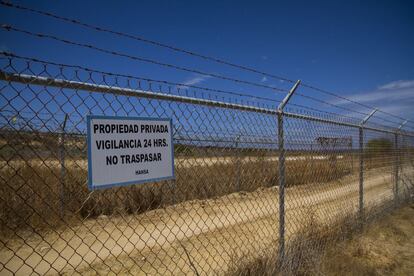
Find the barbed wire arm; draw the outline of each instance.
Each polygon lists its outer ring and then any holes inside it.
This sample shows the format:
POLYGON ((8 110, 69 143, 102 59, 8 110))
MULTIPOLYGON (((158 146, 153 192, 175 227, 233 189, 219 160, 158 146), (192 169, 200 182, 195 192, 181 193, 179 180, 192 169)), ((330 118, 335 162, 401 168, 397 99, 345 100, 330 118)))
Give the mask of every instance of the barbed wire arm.
POLYGON ((361 121, 360 126, 363 127, 368 121, 378 110, 376 107, 375 109, 370 112, 372 113, 370 113, 361 121))

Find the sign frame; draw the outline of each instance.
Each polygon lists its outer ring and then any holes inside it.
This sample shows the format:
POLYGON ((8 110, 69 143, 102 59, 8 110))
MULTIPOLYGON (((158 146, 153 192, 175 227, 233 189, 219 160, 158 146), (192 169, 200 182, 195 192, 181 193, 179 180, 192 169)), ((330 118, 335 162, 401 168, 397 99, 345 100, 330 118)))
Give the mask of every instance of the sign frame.
POLYGON ((91 191, 111 188, 116 187, 128 186, 135 184, 142 184, 151 182, 155 182, 167 180, 175 180, 174 151, 174 147, 172 123, 172 118, 165 118, 143 117, 119 116, 95 115, 89 114, 85 117, 87 117, 87 144, 88 150, 87 149, 88 160, 88 189, 91 191), (170 127, 171 145, 171 154, 172 174, 171 176, 156 178, 137 180, 99 185, 93 185, 92 170, 92 163, 91 130, 91 119, 101 119, 124 120, 135 120, 158 121, 169 122, 170 127))

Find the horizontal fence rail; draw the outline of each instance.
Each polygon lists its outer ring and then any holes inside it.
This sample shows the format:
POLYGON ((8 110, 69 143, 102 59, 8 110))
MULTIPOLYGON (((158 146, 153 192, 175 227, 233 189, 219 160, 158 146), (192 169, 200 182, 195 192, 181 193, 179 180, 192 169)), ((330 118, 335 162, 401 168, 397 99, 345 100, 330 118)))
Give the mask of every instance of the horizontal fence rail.
POLYGON ((217 101, 188 97, 172 95, 133 89, 116 87, 105 85, 100 85, 60 79, 54 79, 30 75, 14 74, 9 74, 5 72, 0 72, 0 79, 7 81, 16 81, 21 83, 30 84, 45 85, 53 87, 64 88, 77 89, 96 92, 135 97, 142 97, 150 99, 167 100, 185 103, 226 108, 256 112, 260 113, 275 114, 276 111, 268 109, 236 104, 234 104, 217 101))
MULTIPOLYGON (((53 87, 77 89, 103 93, 109 93, 119 95, 135 97, 142 97, 150 99, 168 100, 173 101, 215 107, 227 108, 232 109, 250 111, 259 113, 272 114, 276 115, 278 112, 282 112, 285 116, 293 118, 301 118, 307 120, 354 127, 359 127, 359 125, 350 123, 315 117, 302 114, 297 114, 289 112, 285 112, 278 110, 274 110, 252 106, 228 103, 224 102, 181 96, 171 95, 134 89, 116 87, 105 85, 100 85, 73 81, 69 81, 61 79, 56 79, 20 74, 12 74, 0 71, 0 80, 9 81, 15 81, 21 83, 28 84, 45 85, 53 87)), ((398 129, 390 130, 366 126, 364 128, 369 130, 373 130, 386 133, 395 133, 398 129)), ((414 137, 414 134, 406 133, 403 135, 414 137)))
POLYGON ((22 62, 9 57, 0 60, 0 196, 1 208, 0 275, 55 274, 216 274, 239 275, 258 263, 266 263, 277 271, 299 273, 301 266, 315 263, 321 251, 363 225, 368 220, 409 200, 414 190, 414 133, 402 130, 403 125, 393 127, 369 125, 375 113, 358 123, 340 121, 335 117, 310 115, 289 110, 290 100, 301 86, 300 81, 295 84, 281 104, 251 100, 242 104, 241 99, 209 99, 192 96, 152 91, 119 79, 111 80, 101 73, 95 79, 91 74, 75 70, 41 62, 22 62), (98 190, 88 190, 87 115, 118 117, 140 117, 156 119, 171 119, 175 177, 169 180, 98 190))

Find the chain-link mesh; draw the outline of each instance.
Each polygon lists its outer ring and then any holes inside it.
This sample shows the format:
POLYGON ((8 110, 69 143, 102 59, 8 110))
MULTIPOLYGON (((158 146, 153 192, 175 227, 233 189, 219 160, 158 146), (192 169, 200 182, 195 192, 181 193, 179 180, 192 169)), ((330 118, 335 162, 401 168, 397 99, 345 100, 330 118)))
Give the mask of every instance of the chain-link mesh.
POLYGON ((0 115, 0 179, 1 225, 0 274, 83 274, 87 273, 110 274, 211 274, 236 273, 244 265, 265 257, 277 263, 281 240, 281 226, 284 231, 285 259, 283 268, 296 269, 301 264, 313 261, 308 252, 322 249, 334 236, 345 237, 344 225, 352 226, 391 203, 402 201, 413 191, 413 137, 399 132, 363 129, 351 124, 320 116, 315 117, 296 110, 283 113, 284 135, 280 137, 276 108, 272 102, 236 99, 212 93, 202 94, 175 87, 160 87, 150 82, 80 69, 9 57, 1 57, 0 115), (90 191, 87 186, 88 169, 86 135, 86 114, 140 117, 173 118, 173 128, 175 180, 90 191), (279 201, 280 181, 279 155, 285 151, 283 182, 285 189, 283 201, 279 201), (284 226, 279 220, 281 202, 284 208, 284 226), (279 148, 281 138, 284 142, 284 149, 279 148))

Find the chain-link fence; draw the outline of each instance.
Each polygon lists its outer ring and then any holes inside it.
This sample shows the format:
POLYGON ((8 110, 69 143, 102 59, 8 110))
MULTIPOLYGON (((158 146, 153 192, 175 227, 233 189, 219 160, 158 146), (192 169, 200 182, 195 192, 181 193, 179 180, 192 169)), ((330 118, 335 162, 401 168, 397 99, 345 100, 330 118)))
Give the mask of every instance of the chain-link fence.
POLYGON ((0 275, 53 274, 238 274, 259 262, 275 268, 296 271, 305 265, 314 263, 320 251, 330 242, 345 237, 350 230, 361 225, 364 220, 408 199, 413 190, 414 137, 410 133, 361 122, 353 122, 337 116, 312 113, 258 98, 245 100, 239 97, 216 95, 212 92, 202 94, 175 87, 166 87, 139 79, 4 55, 1 59, 0 85, 0 192, 1 212, 0 275), (92 191, 88 190, 88 167, 86 135, 86 118, 87 114, 140 117, 173 118, 173 131, 175 179, 159 182, 92 191))

